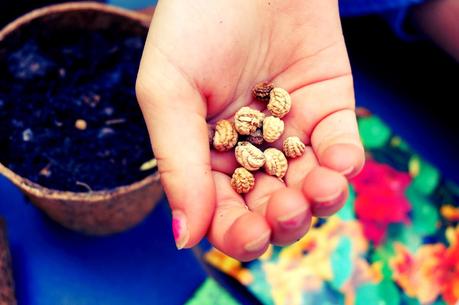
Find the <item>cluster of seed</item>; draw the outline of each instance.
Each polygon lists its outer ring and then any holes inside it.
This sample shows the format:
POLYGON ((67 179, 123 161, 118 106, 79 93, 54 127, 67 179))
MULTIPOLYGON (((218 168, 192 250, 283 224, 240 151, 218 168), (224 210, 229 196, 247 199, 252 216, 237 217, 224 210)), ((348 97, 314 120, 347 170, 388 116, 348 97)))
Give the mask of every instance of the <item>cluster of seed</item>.
POLYGON ((241 166, 232 174, 231 185, 237 193, 248 193, 255 186, 255 179, 252 173, 263 167, 266 173, 281 179, 285 176, 288 168, 287 158, 298 158, 305 152, 305 144, 297 137, 288 137, 283 143, 283 151, 270 147, 263 151, 258 147, 266 143, 273 143, 281 137, 284 131, 284 123, 282 119, 291 109, 291 99, 289 93, 281 88, 276 88, 270 83, 264 82, 256 85, 251 92, 256 100, 267 102, 267 114, 249 107, 243 107, 236 112, 233 121, 223 120, 218 121, 214 128, 209 127, 209 143, 218 151, 222 152, 229 151, 235 147, 235 156, 237 161, 241 166))

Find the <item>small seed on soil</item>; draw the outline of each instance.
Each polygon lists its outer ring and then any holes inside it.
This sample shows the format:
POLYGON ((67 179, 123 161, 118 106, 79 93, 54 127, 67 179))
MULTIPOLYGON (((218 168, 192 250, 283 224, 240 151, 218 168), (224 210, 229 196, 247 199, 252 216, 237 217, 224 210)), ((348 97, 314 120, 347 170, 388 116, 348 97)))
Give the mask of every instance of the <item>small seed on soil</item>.
POLYGON ((22 138, 24 142, 28 142, 32 140, 33 138, 33 133, 31 129, 29 128, 25 130, 24 130, 22 134, 22 138))
POLYGON ((82 119, 79 119, 75 121, 75 128, 79 129, 80 130, 86 130, 87 128, 87 123, 86 121, 82 119))
POLYGON ((140 168, 141 171, 145 171, 150 170, 157 166, 157 161, 156 159, 152 159, 142 164, 140 168))
POLYGON ((46 177, 50 177, 52 173, 50 169, 51 165, 50 162, 49 164, 44 167, 44 168, 40 170, 39 174, 42 176, 46 177))

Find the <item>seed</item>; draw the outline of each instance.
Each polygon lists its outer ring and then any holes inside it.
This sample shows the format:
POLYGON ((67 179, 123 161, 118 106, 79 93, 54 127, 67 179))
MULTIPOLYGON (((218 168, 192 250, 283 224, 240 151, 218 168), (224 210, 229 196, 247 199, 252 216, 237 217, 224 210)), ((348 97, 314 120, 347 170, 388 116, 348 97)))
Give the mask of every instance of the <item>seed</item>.
POLYGON ((22 138, 24 142, 28 142, 32 140, 33 138, 33 133, 31 129, 29 128, 25 130, 24 130, 22 134, 22 138))
POLYGON ((288 92, 285 90, 281 88, 274 88, 270 93, 270 100, 267 106, 267 109, 275 116, 281 118, 287 114, 290 111, 291 107, 291 98, 288 92))
POLYGON ((236 169, 232 176, 231 181, 231 185, 234 190, 238 193, 248 193, 254 187, 255 183, 255 179, 252 173, 242 167, 236 169))
POLYGON ((77 119, 75 123, 75 127, 80 130, 86 130, 87 128, 87 123, 86 121, 82 119, 77 119))
POLYGON ((240 135, 248 135, 256 131, 257 128, 261 127, 263 121, 265 117, 263 113, 255 109, 248 107, 243 107, 235 114, 234 121, 235 127, 237 131, 240 135))
POLYGON ((248 136, 247 137, 247 141, 254 145, 262 145, 264 141, 263 136, 263 132, 261 128, 259 128, 248 136))
POLYGON ((221 120, 217 122, 215 129, 215 133, 213 139, 213 145, 216 150, 221 152, 230 150, 236 145, 238 138, 238 134, 235 128, 233 123, 227 120, 221 120))
POLYGON ((284 141, 283 146, 283 150, 286 156, 290 158, 296 158, 301 156, 304 154, 306 146, 305 145, 298 137, 294 136, 290 137, 289 137, 284 141))
POLYGON ((263 137, 266 142, 270 143, 274 142, 281 137, 281 136, 284 131, 284 122, 280 119, 276 117, 272 116, 269 116, 264 119, 263 124, 263 137))
POLYGON ((264 151, 266 161, 264 165, 265 171, 270 175, 275 176, 281 179, 285 176, 288 168, 288 162, 284 154, 279 150, 275 148, 269 148, 264 151))
POLYGON ((264 165, 265 161, 265 157, 262 151, 250 143, 245 141, 239 142, 235 150, 236 159, 238 163, 248 170, 252 171, 256 171, 264 165))
POLYGON ((274 87, 272 83, 266 82, 262 82, 255 85, 252 91, 253 96, 258 100, 263 101, 269 101, 270 97, 270 93, 271 91, 274 87))

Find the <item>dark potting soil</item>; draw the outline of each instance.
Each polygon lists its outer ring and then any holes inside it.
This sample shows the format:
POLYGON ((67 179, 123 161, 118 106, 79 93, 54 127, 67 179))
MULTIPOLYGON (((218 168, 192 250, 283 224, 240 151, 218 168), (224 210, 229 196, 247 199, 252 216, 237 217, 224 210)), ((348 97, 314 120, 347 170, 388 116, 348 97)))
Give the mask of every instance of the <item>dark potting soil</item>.
POLYGON ((146 36, 119 33, 108 30, 91 31, 76 30, 57 32, 50 35, 48 31, 37 28, 28 30, 27 39, 19 40, 8 46, 8 52, 0 53, 0 162, 18 174, 51 189, 79 192, 103 190, 130 184, 152 174, 152 170, 140 171, 141 164, 153 158, 146 127, 135 96, 135 80, 146 36))

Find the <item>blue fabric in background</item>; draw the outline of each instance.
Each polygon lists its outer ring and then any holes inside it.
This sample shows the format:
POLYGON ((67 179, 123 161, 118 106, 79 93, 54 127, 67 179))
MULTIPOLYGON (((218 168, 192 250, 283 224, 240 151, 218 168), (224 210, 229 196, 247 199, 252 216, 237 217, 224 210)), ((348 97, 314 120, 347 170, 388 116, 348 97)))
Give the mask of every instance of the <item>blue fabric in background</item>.
MULTIPOLYGON (((413 38, 414 35, 407 33, 404 26, 409 9, 414 5, 420 4, 428 0, 339 0, 340 10, 341 17, 346 17, 359 16, 371 14, 381 14, 400 38, 407 40, 413 38)), ((139 9, 156 4, 157 0, 108 0, 107 3, 134 9, 139 9)))
POLYGON ((419 4, 426 1, 424 0, 339 0, 340 10, 342 17, 363 15, 379 13, 386 13, 389 11, 404 10, 412 5, 419 4))
POLYGON ((408 14, 411 7, 422 3, 428 0, 339 0, 340 8, 340 13, 342 17, 348 17, 372 14, 380 14, 388 23, 399 38, 406 40, 413 39, 416 35, 406 32, 406 23, 408 14))
POLYGON ((110 1, 105 1, 110 4, 128 8, 133 9, 141 9, 149 6, 156 5, 157 1, 155 0, 108 0, 110 1))

